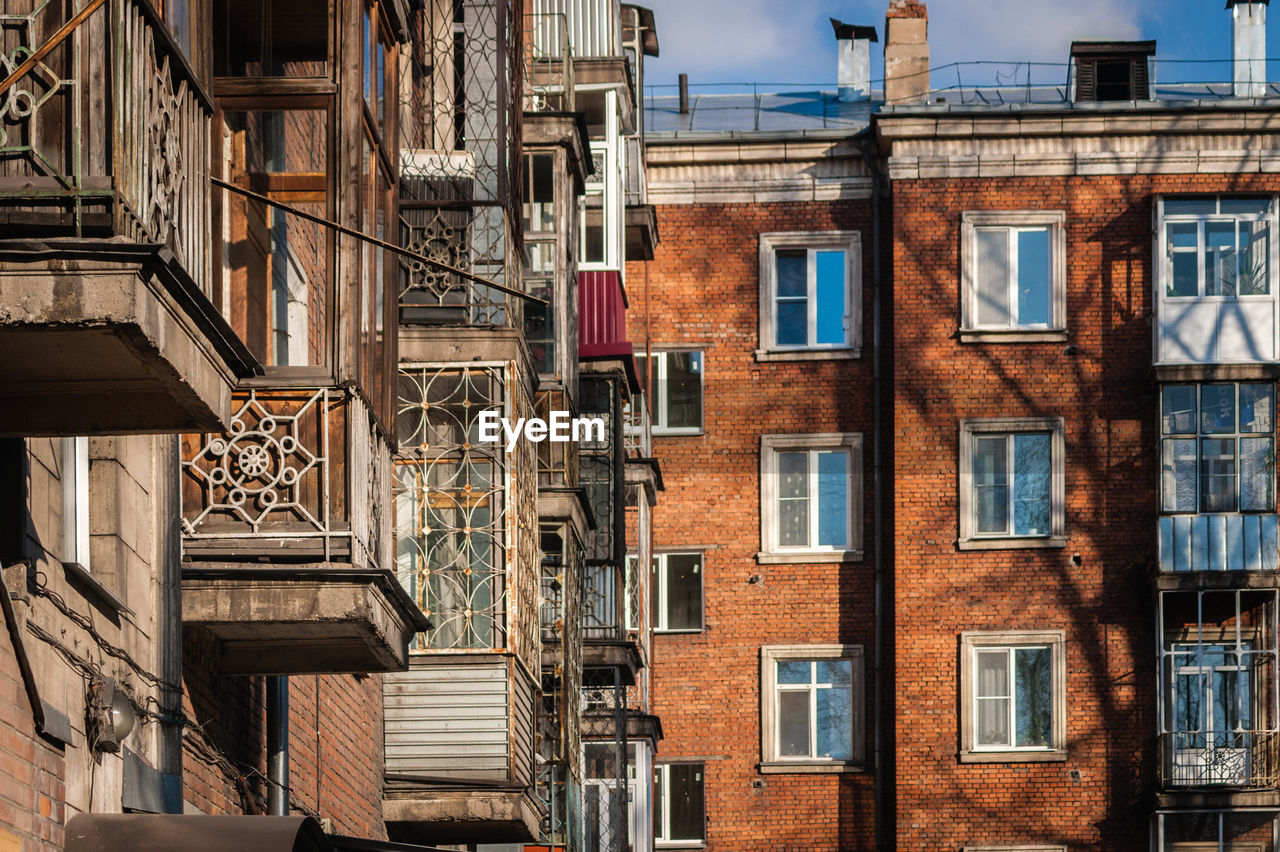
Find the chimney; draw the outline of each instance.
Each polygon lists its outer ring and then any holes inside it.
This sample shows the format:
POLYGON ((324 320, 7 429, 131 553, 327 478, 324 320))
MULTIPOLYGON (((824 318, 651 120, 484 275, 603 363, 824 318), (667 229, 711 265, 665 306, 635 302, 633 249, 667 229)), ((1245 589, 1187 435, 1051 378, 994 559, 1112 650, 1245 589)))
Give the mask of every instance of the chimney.
POLYGON ((1233 27, 1233 96, 1238 97, 1264 97, 1266 93, 1266 62, 1265 14, 1268 0, 1228 0, 1226 7, 1232 9, 1233 27))
POLYGON ((929 69, 929 49, 927 39, 927 7, 918 0, 891 0, 886 15, 886 38, 884 50, 885 104, 925 103, 930 90, 929 69))
POLYGON ((849 102, 870 99, 870 43, 878 41, 875 27, 846 24, 831 17, 831 21, 837 42, 837 67, 838 101, 849 102))

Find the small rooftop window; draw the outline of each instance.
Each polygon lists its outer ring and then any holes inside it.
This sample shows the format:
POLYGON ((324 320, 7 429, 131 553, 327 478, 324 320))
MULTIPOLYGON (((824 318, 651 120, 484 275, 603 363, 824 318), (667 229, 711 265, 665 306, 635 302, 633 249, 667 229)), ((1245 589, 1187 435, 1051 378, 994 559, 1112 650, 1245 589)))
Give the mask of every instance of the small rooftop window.
POLYGON ((1085 42, 1076 40, 1071 46, 1071 55, 1074 74, 1074 102, 1089 102, 1145 100, 1150 98, 1148 59, 1155 54, 1156 41, 1085 42))

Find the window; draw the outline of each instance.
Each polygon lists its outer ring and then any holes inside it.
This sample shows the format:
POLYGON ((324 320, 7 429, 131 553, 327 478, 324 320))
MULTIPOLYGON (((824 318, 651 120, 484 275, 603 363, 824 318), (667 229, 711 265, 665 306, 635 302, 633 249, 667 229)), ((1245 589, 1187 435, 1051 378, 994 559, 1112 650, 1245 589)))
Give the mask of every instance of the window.
POLYGON ((77 565, 86 571, 90 569, 89 526, 89 458, 87 437, 64 437, 62 441, 62 458, 61 481, 63 501, 63 562, 77 565))
POLYGON ((1161 235, 1163 246, 1162 258, 1165 298, 1223 297, 1228 298, 1270 295, 1271 223, 1274 211, 1271 197, 1192 197, 1161 198, 1161 235))
POLYGON ((705 812, 704 767, 702 763, 657 764, 654 769, 654 835, 656 844, 668 846, 705 843, 705 812))
POLYGON ((966 211, 962 216, 962 340, 1009 342, 1065 338, 1065 214, 1061 211, 966 211))
POLYGON ((762 552, 756 556, 759 562, 806 562, 860 559, 862 555, 861 505, 862 442, 860 433, 826 433, 806 435, 762 435, 761 472, 761 532, 762 552))
POLYGON ((652 353, 651 358, 641 355, 637 356, 637 362, 643 382, 647 382, 648 392, 647 398, 651 401, 652 433, 672 435, 701 433, 703 429, 703 375, 704 357, 702 351, 666 351, 652 353))
POLYGON ((1062 418, 962 420, 960 439, 960 549, 1065 546, 1064 491, 1064 428, 1062 418))
POLYGON ((1065 643, 1063 631, 996 633, 966 632, 961 635, 961 695, 962 741, 961 758, 962 762, 1059 760, 1066 759, 1065 716, 1065 643))
POLYGON ((697 632, 703 630, 703 555, 699 553, 660 553, 653 557, 653 590, 652 613, 654 630, 662 632, 697 632))
POLYGON ((1166 513, 1267 512, 1275 510, 1274 385, 1270 383, 1166 384, 1161 391, 1162 468, 1161 473, 1162 511, 1166 513))
POLYGON ((555 189, 555 154, 538 152, 524 154, 522 219, 524 235, 524 279, 531 294, 546 300, 546 305, 530 301, 525 307, 525 332, 539 374, 557 374, 558 366, 556 358, 557 310, 555 287, 558 247, 555 189))
POLYGON ((215 54, 215 75, 231 77, 296 77, 323 76, 327 74, 329 17, 325 4, 319 0, 213 0, 213 19, 215 54))
POLYGON ((762 773, 846 771, 860 767, 863 761, 863 659, 861 646, 854 645, 798 646, 766 646, 761 653, 762 773))
POLYGON ((775 360, 822 357, 857 357, 860 342, 861 322, 860 285, 861 265, 859 232, 829 231, 825 232, 764 233, 759 236, 760 303, 760 349, 756 352, 758 360, 775 360))

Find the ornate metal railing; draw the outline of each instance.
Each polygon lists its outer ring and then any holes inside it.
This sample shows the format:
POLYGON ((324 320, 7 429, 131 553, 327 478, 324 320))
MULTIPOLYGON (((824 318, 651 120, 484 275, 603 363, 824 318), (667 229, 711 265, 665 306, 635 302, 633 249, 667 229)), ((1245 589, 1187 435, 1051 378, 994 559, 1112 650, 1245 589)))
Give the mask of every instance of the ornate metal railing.
POLYGON ((1200 731, 1165 733, 1161 735, 1162 783, 1168 787, 1217 787, 1256 788, 1271 787, 1280 782, 1280 735, 1275 731, 1200 731))
POLYGON ((228 433, 184 436, 182 447, 182 523, 185 556, 198 560, 266 562, 348 562, 365 568, 388 569, 391 563, 388 503, 390 496, 390 451, 363 399, 346 388, 248 390, 236 394, 236 407, 228 433))
POLYGON ((563 528, 545 527, 543 541, 553 544, 544 555, 542 579, 542 636, 544 647, 554 655, 554 665, 543 668, 543 692, 538 748, 542 761, 537 788, 545 810, 540 840, 545 845, 578 849, 578 814, 574 803, 581 779, 580 740, 582 684, 580 577, 582 556, 580 545, 563 537, 563 528))
POLYGON ((633 394, 625 409, 624 448, 627 456, 633 458, 652 458, 652 428, 651 417, 645 396, 642 392, 633 394))
POLYGON ((526 11, 524 18, 525 27, 523 72, 524 84, 524 111, 529 112, 573 112, 576 108, 573 69, 573 56, 566 15, 561 12, 541 13, 526 11))
POLYGON ((599 565, 588 565, 585 570, 583 589, 583 636, 587 640, 621 641, 626 638, 626 617, 623 598, 624 588, 621 568, 614 563, 599 565))
POLYGON ((526 441, 507 454, 502 444, 478 441, 478 419, 487 410, 508 418, 529 417, 533 409, 511 364, 405 366, 399 376, 397 427, 400 449, 396 459, 396 533, 397 575, 434 625, 421 647, 426 650, 509 650, 518 655, 535 677, 539 671, 538 558, 535 461, 526 441))
MULTIPOLYGON (((29 236, 122 236, 130 241, 164 244, 206 295, 211 279, 210 139, 213 105, 150 4, 139 0, 109 0, 0 97, 0 203, 26 208, 14 232, 29 236)), ((0 16, 0 79, 8 76, 65 22, 46 1, 14 0, 0 16)))

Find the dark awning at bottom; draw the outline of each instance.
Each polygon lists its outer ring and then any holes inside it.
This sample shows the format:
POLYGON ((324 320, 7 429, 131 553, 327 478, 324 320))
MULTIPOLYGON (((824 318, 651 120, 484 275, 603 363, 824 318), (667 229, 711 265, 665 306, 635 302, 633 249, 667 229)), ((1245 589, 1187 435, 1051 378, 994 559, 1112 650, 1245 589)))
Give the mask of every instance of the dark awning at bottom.
POLYGON ((66 825, 66 852, 198 852, 332 852, 333 848, 317 821, 308 817, 207 815, 108 814, 87 813, 74 816, 66 825))

